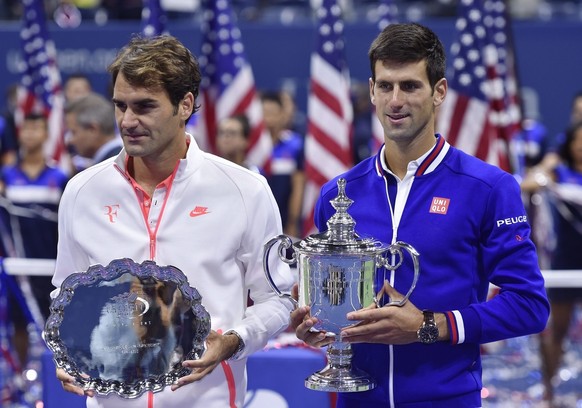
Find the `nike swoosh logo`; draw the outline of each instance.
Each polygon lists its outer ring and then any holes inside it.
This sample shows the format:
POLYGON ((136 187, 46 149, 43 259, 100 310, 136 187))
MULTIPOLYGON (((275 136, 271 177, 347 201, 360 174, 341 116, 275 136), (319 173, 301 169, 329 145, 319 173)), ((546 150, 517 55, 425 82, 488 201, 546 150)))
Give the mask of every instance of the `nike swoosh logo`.
POLYGON ((189 213, 190 217, 195 217, 203 215, 210 213, 210 212, 207 207, 203 207, 197 206, 189 213))

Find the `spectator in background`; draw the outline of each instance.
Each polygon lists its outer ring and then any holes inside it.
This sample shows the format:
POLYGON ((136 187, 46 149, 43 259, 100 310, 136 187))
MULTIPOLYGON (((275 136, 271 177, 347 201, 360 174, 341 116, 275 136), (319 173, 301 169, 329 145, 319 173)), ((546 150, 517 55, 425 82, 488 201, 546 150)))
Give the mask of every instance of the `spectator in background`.
POLYGON ((0 3, 0 20, 16 20, 19 16, 19 12, 20 0, 2 0, 0 3))
MULTIPOLYGON (((569 127, 565 134, 565 140, 559 151, 559 160, 551 162, 547 159, 541 164, 531 169, 521 185, 522 190, 530 193, 544 189, 548 191, 554 214, 554 228, 556 235, 556 244, 551 257, 551 268, 555 270, 582 270, 582 120, 569 127)), ((564 341, 568 333, 576 305, 582 300, 582 288, 548 288, 548 294, 551 304, 551 316, 547 330, 542 334, 540 344, 543 381, 545 388, 545 398, 550 402, 553 398, 557 371, 562 361, 564 341)))
POLYGON ((272 139, 273 149, 270 159, 270 170, 265 174, 280 210, 284 233, 293 237, 301 237, 301 215, 303 195, 305 183, 304 166, 304 142, 303 137, 287 128, 289 118, 285 111, 284 105, 280 93, 275 91, 268 91, 261 94, 261 99, 265 126, 272 139))
POLYGON ((0 190, 10 203, 18 208, 28 209, 22 213, 30 216, 18 216, 17 231, 13 231, 13 239, 22 243, 15 245, 18 256, 30 258, 55 258, 57 233, 56 214, 61 194, 68 178, 62 170, 47 161, 44 151, 44 145, 48 139, 48 122, 46 117, 40 114, 33 113, 26 116, 21 127, 19 139, 19 156, 16 164, 1 169, 0 190))
MULTIPOLYGON (((535 174, 540 174, 540 170, 549 174, 562 160, 560 153, 566 137, 564 131, 552 136, 546 135, 545 137, 540 133, 543 128, 540 124, 528 129, 528 121, 524 120, 523 133, 516 135, 516 140, 512 142, 512 149, 516 152, 515 146, 524 141, 524 137, 530 139, 537 139, 539 150, 536 155, 532 155, 530 150, 530 157, 524 156, 515 167, 516 171, 516 177, 522 186, 524 202, 527 206, 529 220, 532 227, 532 238, 536 244, 541 268, 550 268, 552 255, 555 245, 555 232, 552 226, 552 221, 546 189, 539 189, 535 187, 535 174)), ((569 126, 582 121, 582 91, 578 91, 573 97, 570 110, 569 126)), ((537 143, 533 142, 530 146, 537 143)))
POLYGON ((69 76, 65 81, 63 86, 64 92, 65 101, 68 102, 72 101, 88 94, 92 92, 93 88, 91 82, 87 76, 83 74, 77 73, 69 76))
POLYGON ((250 124, 246 115, 240 114, 224 119, 219 123, 218 128, 216 142, 216 147, 218 155, 230 161, 253 171, 259 172, 258 168, 246 162, 246 155, 249 143, 250 131, 250 124))
MULTIPOLYGON (((561 159, 559 154, 561 147, 564 143, 566 138, 565 132, 561 132, 545 141, 542 159, 539 162, 540 168, 547 169, 552 169, 561 159)), ((582 89, 574 94, 572 99, 570 111, 569 126, 570 126, 582 121, 582 89)))
MULTIPOLYGON (((87 95, 93 91, 93 88, 92 84, 87 76, 81 73, 77 73, 69 76, 65 81, 63 86, 65 101, 65 107, 71 102, 87 95)), ((80 155, 74 150, 73 145, 69 141, 71 137, 70 131, 66 127, 66 122, 65 125, 65 134, 64 138, 68 148, 71 159, 71 175, 89 166, 89 161, 80 155)))
POLYGON ((109 19, 116 20, 140 20, 142 15, 143 1, 141 0, 102 0, 102 5, 107 12, 109 19))
POLYGON ((306 125, 307 119, 305 113, 297 109, 297 105, 294 96, 294 92, 290 89, 283 88, 280 92, 281 99, 283 103, 284 114, 286 119, 285 120, 285 127, 303 136, 306 132, 306 125))
MULTIPOLYGON (((582 121, 582 89, 573 96, 571 104, 570 117, 569 125, 573 125, 582 121)), ((565 142, 566 136, 563 131, 555 136, 550 147, 554 154, 560 150, 560 146, 565 142)))
MULTIPOLYGON (((510 139, 510 154, 512 171, 517 181, 521 184, 531 168, 539 164, 550 151, 551 138, 541 120, 537 93, 533 89, 525 87, 520 90, 520 99, 522 103, 523 118, 521 122, 521 129, 510 139)), ((553 234, 548 226, 549 220, 546 202, 537 191, 528 192, 523 191, 522 197, 527 213, 528 220, 532 230, 531 238, 537 249, 539 264, 542 269, 549 268, 551 252, 553 248, 553 234)), ((556 157, 554 153, 547 157, 556 157)))
POLYGON ((85 96, 68 103, 65 108, 65 119, 69 134, 67 142, 72 146, 76 154, 88 160, 84 165, 89 166, 115 156, 121 151, 122 145, 121 139, 116 132, 114 109, 112 102, 97 93, 91 93, 85 96))
POLYGON ((521 124, 521 130, 510 140, 510 149, 513 172, 520 183, 528 169, 540 162, 545 154, 548 150, 549 139, 546 127, 542 124, 540 116, 538 97, 534 90, 527 88, 523 88, 520 92, 520 97, 522 104, 523 118, 521 124))
MULTIPOLYGON (((68 177, 61 169, 47 162, 44 152, 44 145, 48 138, 48 119, 39 114, 30 114, 24 119, 20 132, 20 146, 18 163, 5 167, 0 172, 0 191, 2 195, 2 222, 11 235, 11 243, 3 243, 13 249, 6 248, 9 256, 30 258, 55 259, 57 247, 57 208, 68 177)), ((50 276, 30 276, 29 279, 34 297, 44 318, 49 316, 50 294, 53 288, 50 276)), ((26 351, 28 347, 26 331, 26 323, 21 315, 16 313, 15 326, 18 339, 15 343, 22 362, 26 361, 26 351)))
POLYGON ((16 164, 17 157, 18 143, 17 134, 14 116, 17 104, 18 83, 14 83, 7 88, 6 93, 6 106, 0 117, 0 167, 16 164))
POLYGON ((372 154, 372 146, 373 134, 372 123, 373 115, 372 106, 370 102, 369 89, 368 84, 363 82, 353 82, 351 92, 352 96, 353 116, 353 127, 354 131, 353 142, 353 158, 355 165, 368 157, 372 154))

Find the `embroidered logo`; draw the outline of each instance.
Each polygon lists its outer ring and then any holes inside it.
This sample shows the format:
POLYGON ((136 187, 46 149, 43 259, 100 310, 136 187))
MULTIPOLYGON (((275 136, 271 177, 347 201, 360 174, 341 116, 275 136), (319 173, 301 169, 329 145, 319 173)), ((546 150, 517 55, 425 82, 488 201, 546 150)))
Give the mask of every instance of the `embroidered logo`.
POLYGON ((445 215, 447 213, 449 204, 450 204, 450 199, 446 198, 437 197, 433 197, 429 212, 432 213, 445 215))
POLYGON ((109 220, 110 223, 114 223, 118 216, 118 210, 121 206, 118 204, 114 204, 112 205, 107 205, 104 207, 106 210, 106 215, 108 216, 109 220))
POLYGON ((210 212, 207 207, 197 206, 190 212, 190 217, 195 217, 203 215, 210 213, 210 212))

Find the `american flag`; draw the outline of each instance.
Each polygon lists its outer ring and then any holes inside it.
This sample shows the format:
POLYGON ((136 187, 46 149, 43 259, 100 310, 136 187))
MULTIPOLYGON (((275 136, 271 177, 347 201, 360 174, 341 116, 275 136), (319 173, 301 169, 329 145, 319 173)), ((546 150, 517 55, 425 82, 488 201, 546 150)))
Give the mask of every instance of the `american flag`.
POLYGON ((503 0, 464 0, 459 3, 459 14, 456 24, 458 38, 453 44, 451 50, 453 75, 449 75, 449 92, 440 110, 438 117, 437 130, 445 136, 449 142, 464 151, 510 172, 508 144, 515 131, 519 128, 520 116, 517 98, 515 70, 512 61, 508 32, 508 19, 503 0))
POLYGON ((143 0, 142 17, 142 34, 146 37, 151 37, 166 34, 167 17, 163 8, 161 7, 160 0, 143 0))
MULTIPOLYGON (((391 0, 382 0, 378 6, 378 16, 379 14, 378 24, 379 32, 389 25, 397 22, 398 9, 396 4, 391 0)), ((374 155, 384 143, 384 134, 383 129, 379 120, 374 111, 372 114, 372 132, 371 151, 374 155)))
POLYGON ((236 24, 234 15, 227 0, 204 0, 202 4, 204 14, 202 27, 203 37, 201 54, 199 60, 202 72, 201 95, 202 99, 196 129, 196 139, 204 150, 215 152, 215 140, 218 123, 223 119, 238 114, 245 114, 251 125, 251 131, 247 161, 268 173, 268 164, 272 149, 272 142, 270 136, 264 129, 261 103, 258 97, 251 67, 246 59, 240 31, 236 24))
POLYGON ((351 142, 353 111, 350 95, 350 78, 345 56, 343 33, 344 26, 341 9, 336 0, 323 0, 322 6, 317 10, 318 24, 317 46, 311 57, 311 74, 307 113, 308 119, 305 147, 305 164, 306 182, 303 207, 304 233, 308 234, 314 231, 313 210, 322 185, 332 178, 349 169, 352 163, 351 142))
POLYGON ((21 69, 21 79, 17 107, 15 113, 15 121, 18 129, 28 114, 33 113, 43 114, 48 118, 49 138, 45 145, 45 151, 48 159, 64 165, 66 153, 64 138, 64 120, 63 116, 64 96, 62 90, 60 73, 56 61, 56 49, 48 34, 43 0, 23 0, 23 21, 20 35, 21 39, 23 61, 21 69))
MULTIPOLYGON (((492 9, 491 14, 492 18, 491 23, 493 41, 497 48, 498 52, 498 74, 501 79, 504 89, 503 98, 496 102, 494 109, 498 114, 498 120, 501 138, 510 146, 511 152, 512 141, 517 134, 522 130, 522 125, 523 115, 521 101, 519 94, 519 85, 511 25, 511 20, 504 0, 490 0, 492 9)), ((514 173, 518 168, 514 161, 510 160, 510 168, 514 173)), ((509 152, 509 157, 513 159, 513 154, 509 152)))

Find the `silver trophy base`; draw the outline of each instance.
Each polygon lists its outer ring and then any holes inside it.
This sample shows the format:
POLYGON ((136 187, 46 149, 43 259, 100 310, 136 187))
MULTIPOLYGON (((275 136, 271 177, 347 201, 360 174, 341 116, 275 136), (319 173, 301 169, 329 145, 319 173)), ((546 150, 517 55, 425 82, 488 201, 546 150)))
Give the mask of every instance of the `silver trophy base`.
POLYGON ((357 369, 335 368, 328 365, 323 369, 313 374, 305 380, 305 384, 306 388, 317 391, 336 392, 358 392, 370 390, 376 387, 376 383, 369 375, 362 371, 357 369))
POLYGON ((305 381, 305 387, 316 391, 337 392, 358 392, 370 390, 376 387, 376 382, 371 376, 363 371, 351 366, 351 362, 352 352, 351 347, 348 343, 338 342, 328 345, 327 356, 329 362, 327 366, 321 370, 309 376, 305 381))

